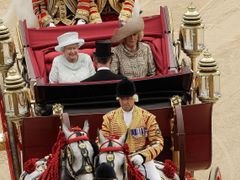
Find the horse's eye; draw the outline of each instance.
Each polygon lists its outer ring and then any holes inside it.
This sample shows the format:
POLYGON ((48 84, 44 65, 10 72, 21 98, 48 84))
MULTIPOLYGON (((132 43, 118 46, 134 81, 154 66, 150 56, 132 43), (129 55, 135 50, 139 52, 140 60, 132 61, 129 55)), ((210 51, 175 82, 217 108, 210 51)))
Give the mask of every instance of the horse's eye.
POLYGON ((106 158, 108 162, 109 160, 110 162, 114 160, 114 154, 108 154, 106 158))
POLYGON ((83 143, 80 143, 79 146, 80 149, 85 149, 86 147, 87 146, 83 143))

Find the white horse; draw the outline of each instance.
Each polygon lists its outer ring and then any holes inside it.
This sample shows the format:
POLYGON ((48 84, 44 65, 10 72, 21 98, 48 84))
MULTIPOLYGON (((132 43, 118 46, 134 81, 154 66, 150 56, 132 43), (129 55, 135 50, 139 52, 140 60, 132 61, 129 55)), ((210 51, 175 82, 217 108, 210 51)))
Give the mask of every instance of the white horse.
POLYGON ((74 179, 78 180, 93 179, 93 163, 94 149, 89 140, 87 135, 89 128, 88 121, 85 121, 83 129, 78 128, 74 128, 70 130, 63 124, 63 132, 65 136, 64 140, 59 141, 54 144, 64 144, 64 146, 58 149, 56 153, 39 160, 35 164, 36 169, 32 173, 28 173, 25 171, 21 174, 20 179, 24 180, 47 179, 56 179, 53 176, 49 177, 49 174, 54 174, 53 169, 60 170, 58 175, 59 179, 69 180, 74 179), (61 165, 59 168, 54 167, 54 162, 57 159, 61 159, 57 162, 57 166, 61 165), (57 157, 56 154, 60 154, 57 157), (51 166, 49 168, 47 164, 51 166))
POLYGON ((99 133, 99 143, 100 147, 99 150, 98 161, 97 163, 98 165, 102 163, 106 162, 111 165, 114 169, 115 172, 118 179, 118 180, 122 180, 126 179, 127 175, 127 172, 125 155, 123 147, 125 143, 126 135, 121 136, 119 139, 120 140, 109 140, 104 137, 101 132, 100 130, 99 133))
MULTIPOLYGON (((126 134, 122 135, 119 139, 120 140, 113 139, 109 139, 104 137, 100 131, 99 133, 99 145, 100 143, 99 155, 98 160, 99 158, 99 164, 106 162, 110 164, 114 169, 119 180, 126 180, 128 179, 126 163, 126 156, 124 152, 124 145, 126 138, 126 134)), ((165 180, 180 180, 178 175, 175 172, 172 178, 167 177, 164 173, 165 164, 164 163, 155 161, 155 166, 159 173, 161 178, 165 180)))

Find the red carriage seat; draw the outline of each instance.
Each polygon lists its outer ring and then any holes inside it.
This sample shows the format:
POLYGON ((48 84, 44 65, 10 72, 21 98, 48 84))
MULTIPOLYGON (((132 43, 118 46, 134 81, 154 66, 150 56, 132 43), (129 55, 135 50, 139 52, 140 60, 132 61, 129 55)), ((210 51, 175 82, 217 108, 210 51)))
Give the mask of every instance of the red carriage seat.
MULTIPOLYGON (((111 22, 106 22, 99 24, 89 24, 81 26, 74 26, 50 28, 42 28, 38 29, 34 28, 27 28, 25 23, 26 48, 29 56, 28 62, 29 61, 33 69, 34 74, 36 78, 44 81, 42 82, 48 83, 48 75, 50 71, 52 62, 55 56, 59 55, 60 53, 55 51, 54 48, 57 44, 57 37, 65 32, 74 31, 78 32, 80 37, 84 38, 86 43, 81 47, 80 52, 88 53, 91 57, 95 47, 95 41, 102 39, 110 39, 115 29, 118 28, 118 21, 113 21, 111 22)), ((144 36, 143 41, 149 44, 152 50, 154 56, 157 69, 157 74, 161 74, 164 75, 169 73, 170 51, 169 49, 173 47, 172 46, 169 40, 171 35, 167 27, 165 14, 165 10, 161 7, 161 11, 160 15, 153 16, 144 18, 145 23, 144 36)))

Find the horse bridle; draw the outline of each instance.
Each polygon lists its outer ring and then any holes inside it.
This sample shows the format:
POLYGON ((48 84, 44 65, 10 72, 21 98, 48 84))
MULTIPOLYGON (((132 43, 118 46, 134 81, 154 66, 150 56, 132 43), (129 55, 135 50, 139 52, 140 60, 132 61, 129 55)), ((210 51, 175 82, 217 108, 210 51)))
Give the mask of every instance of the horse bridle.
POLYGON ((85 141, 88 141, 89 139, 86 132, 79 128, 72 128, 71 130, 75 131, 69 136, 67 140, 67 144, 68 144, 65 150, 66 151, 67 159, 68 164, 70 168, 70 172, 69 172, 73 177, 77 177, 78 176, 81 174, 86 174, 93 173, 93 166, 91 162, 89 157, 89 153, 86 147, 85 141), (78 143, 78 147, 80 150, 82 157, 82 163, 81 168, 76 171, 75 172, 72 166, 74 159, 72 151, 73 151, 69 144, 76 142, 78 143), (75 133, 77 136, 73 138, 71 138, 75 133))
MULTIPOLYGON (((109 139, 102 144, 101 145, 99 149, 99 155, 103 153, 107 153, 106 159, 107 163, 113 167, 114 169, 114 158, 115 160, 114 152, 122 153, 125 154, 124 151, 124 145, 123 145, 114 139, 112 138, 106 138, 109 139), (113 146, 113 143, 115 143, 120 146, 113 146), (102 147, 107 144, 108 142, 108 146, 106 147, 102 147)), ((123 172, 124 180, 126 175, 124 171, 123 172)))

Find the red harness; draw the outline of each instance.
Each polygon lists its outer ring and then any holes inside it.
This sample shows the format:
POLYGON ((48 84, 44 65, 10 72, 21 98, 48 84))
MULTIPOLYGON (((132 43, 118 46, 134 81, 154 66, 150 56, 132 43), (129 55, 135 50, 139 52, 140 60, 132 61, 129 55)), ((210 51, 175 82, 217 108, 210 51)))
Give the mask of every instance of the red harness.
POLYGON ((75 131, 68 137, 67 144, 72 144, 70 143, 81 141, 85 141, 89 140, 88 136, 87 135, 79 136, 74 137, 76 138, 69 139, 75 134, 77 134, 74 132, 78 131, 76 132, 85 132, 83 133, 87 134, 85 131, 78 127, 73 127, 75 128, 71 128, 70 131, 75 131))
POLYGON ((99 150, 101 153, 108 152, 117 152, 121 151, 124 152, 124 146, 115 140, 111 138, 107 138, 109 139, 101 145, 99 150), (108 146, 110 147, 102 147, 106 144, 111 142, 113 142, 119 145, 118 147, 108 146))
POLYGON ((143 180, 145 179, 143 174, 137 169, 139 168, 134 167, 134 166, 131 161, 129 155, 129 149, 128 144, 125 144, 123 145, 118 142, 114 139, 112 138, 108 138, 108 140, 101 145, 100 148, 100 153, 111 152, 117 152, 121 151, 125 154, 128 166, 128 179, 131 180, 143 180), (103 145, 104 145, 111 142, 114 142, 120 146, 116 147, 110 146, 108 147, 104 147, 103 149, 103 145))

